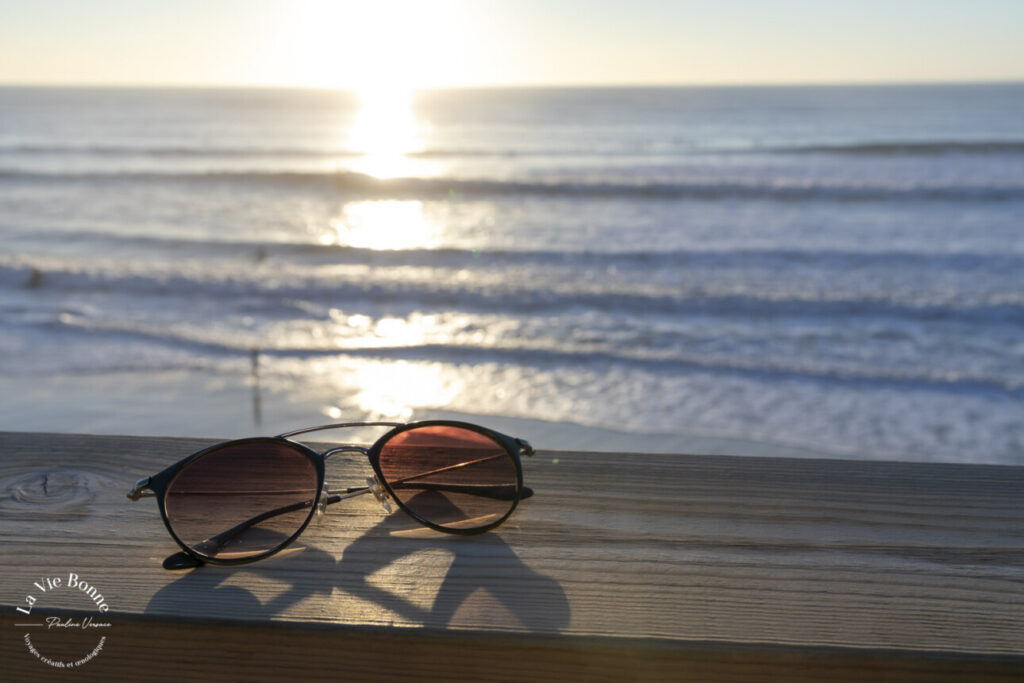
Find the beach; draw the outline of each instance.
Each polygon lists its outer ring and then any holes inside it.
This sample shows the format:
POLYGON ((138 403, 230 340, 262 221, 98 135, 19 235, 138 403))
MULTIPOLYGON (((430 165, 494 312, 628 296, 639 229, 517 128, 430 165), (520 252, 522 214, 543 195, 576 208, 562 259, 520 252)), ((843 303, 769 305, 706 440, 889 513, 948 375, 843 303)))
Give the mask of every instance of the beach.
POLYGON ((458 417, 512 431, 545 448, 1024 464, 1024 118, 1024 85, 959 86, 507 89, 428 92, 375 110, 348 93, 307 90, 0 88, 0 429, 225 437, 275 432, 332 421, 458 417))

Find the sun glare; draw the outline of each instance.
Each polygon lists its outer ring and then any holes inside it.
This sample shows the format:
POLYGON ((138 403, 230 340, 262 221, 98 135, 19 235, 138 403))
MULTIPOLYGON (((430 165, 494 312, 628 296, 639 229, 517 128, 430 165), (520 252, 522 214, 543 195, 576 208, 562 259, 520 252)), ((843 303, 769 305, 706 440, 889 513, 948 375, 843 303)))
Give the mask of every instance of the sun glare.
POLYGON ((458 378, 445 370, 443 365, 436 363, 417 363, 406 361, 368 361, 357 368, 354 373, 355 385, 364 388, 354 399, 357 405, 374 419, 378 418, 407 420, 412 417, 416 409, 450 405, 462 391, 462 385, 458 378))
POLYGON ((442 228, 425 213, 422 202, 414 200, 370 200, 345 203, 340 215, 330 221, 330 230, 321 237, 321 243, 380 250, 415 249, 436 247, 441 241, 442 228))
POLYGON ((406 175, 412 175, 409 154, 421 148, 421 127, 412 110, 412 91, 389 87, 378 87, 359 92, 360 108, 349 130, 348 148, 363 155, 353 167, 356 171, 380 178, 391 178, 406 175))
POLYGON ((424 147, 424 124, 416 118, 413 107, 415 91, 427 88, 465 84, 469 67, 462 50, 479 18, 473 4, 458 0, 377 0, 373 2, 342 0, 307 0, 297 5, 280 34, 289 47, 293 85, 352 90, 358 95, 359 109, 354 119, 345 121, 340 132, 345 148, 363 155, 349 168, 382 179, 412 174, 414 160, 408 155, 424 147))
POLYGON ((307 0, 296 7, 289 25, 280 29, 292 46, 292 72, 295 85, 349 89, 367 93, 407 93, 415 89, 462 84, 466 79, 466 62, 460 48, 463 33, 475 22, 473 6, 453 0, 374 0, 307 0))

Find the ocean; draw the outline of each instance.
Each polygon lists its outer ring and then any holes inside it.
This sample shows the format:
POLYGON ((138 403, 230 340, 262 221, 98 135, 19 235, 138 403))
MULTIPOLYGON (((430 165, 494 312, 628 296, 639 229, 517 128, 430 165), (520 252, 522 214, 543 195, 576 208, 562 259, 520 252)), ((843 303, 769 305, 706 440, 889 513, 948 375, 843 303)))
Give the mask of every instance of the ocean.
POLYGON ((508 430, 540 447, 805 455, 871 459, 1024 464, 1024 84, 895 86, 492 89, 357 94, 311 90, 0 88, 0 430, 227 436, 276 433, 330 421, 456 416, 508 430))

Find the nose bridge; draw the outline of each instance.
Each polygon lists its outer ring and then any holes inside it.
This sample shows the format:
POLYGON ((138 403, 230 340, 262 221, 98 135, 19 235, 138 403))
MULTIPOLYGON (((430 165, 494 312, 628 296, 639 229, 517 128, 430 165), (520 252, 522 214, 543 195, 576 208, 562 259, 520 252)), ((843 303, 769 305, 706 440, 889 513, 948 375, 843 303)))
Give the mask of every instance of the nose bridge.
POLYGON ((322 456, 324 460, 337 453, 343 453, 347 452, 354 453, 360 453, 364 455, 368 455, 368 449, 364 447, 355 445, 342 445, 330 449, 324 452, 322 456))

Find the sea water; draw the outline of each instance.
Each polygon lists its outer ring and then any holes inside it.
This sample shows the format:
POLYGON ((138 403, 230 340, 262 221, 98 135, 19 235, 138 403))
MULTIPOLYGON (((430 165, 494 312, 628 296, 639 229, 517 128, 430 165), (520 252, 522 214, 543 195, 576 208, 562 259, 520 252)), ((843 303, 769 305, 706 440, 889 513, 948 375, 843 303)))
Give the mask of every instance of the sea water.
POLYGON ((860 458, 1024 464, 1024 84, 949 86, 567 89, 513 89, 357 94, 333 91, 0 88, 0 429, 232 436, 280 431, 328 421, 458 416, 512 430, 545 446, 759 453, 818 453, 860 458))

